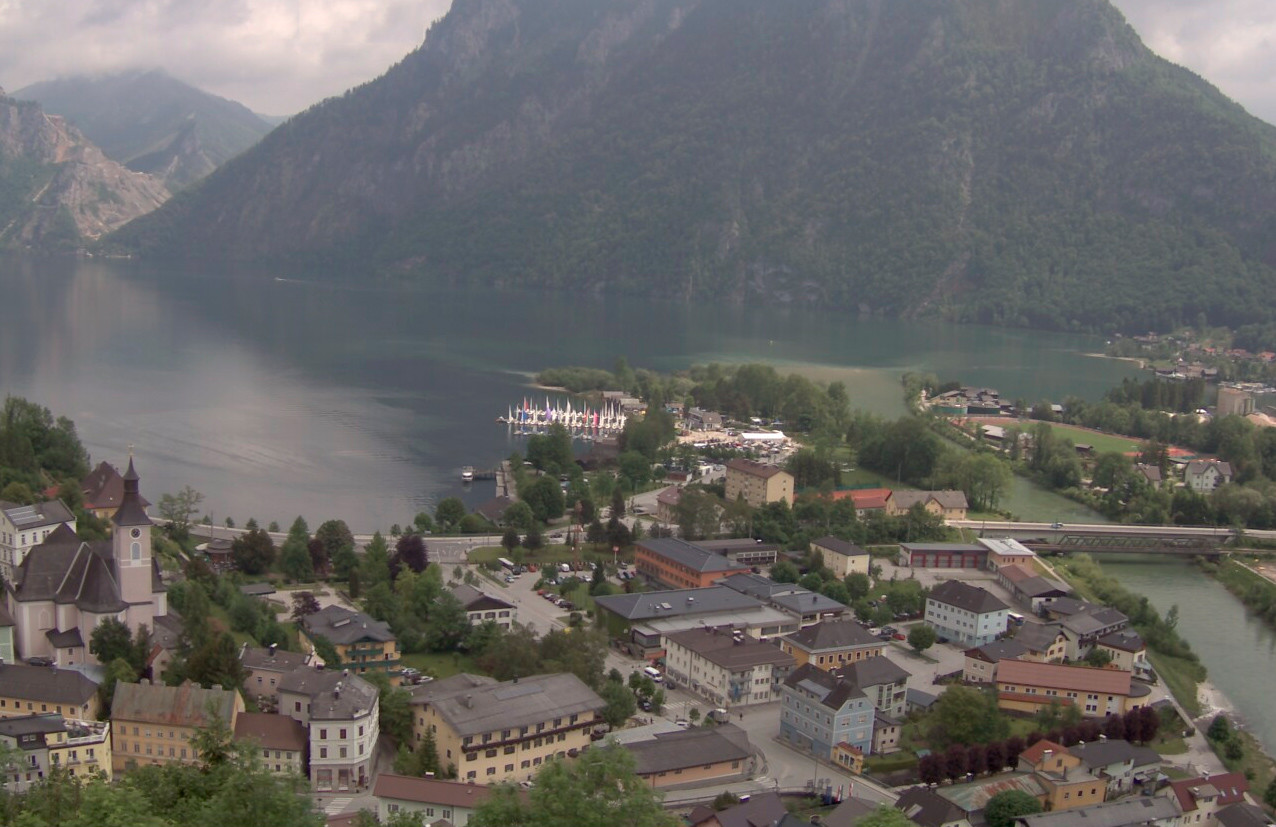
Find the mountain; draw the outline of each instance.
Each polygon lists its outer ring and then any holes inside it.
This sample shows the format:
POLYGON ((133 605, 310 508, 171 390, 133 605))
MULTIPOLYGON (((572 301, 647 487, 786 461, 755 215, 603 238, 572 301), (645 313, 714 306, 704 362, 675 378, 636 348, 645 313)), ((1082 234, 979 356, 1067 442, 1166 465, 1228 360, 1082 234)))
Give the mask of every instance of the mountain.
POLYGON ((418 48, 380 78, 306 111, 158 212, 133 223, 113 238, 126 249, 494 285, 544 286, 762 302, 809 302, 873 313, 1062 328, 1163 328, 1186 320, 1237 324, 1276 316, 1276 129, 1252 117, 1202 79, 1153 55, 1108 0, 803 0, 457 0, 418 48))
POLYGON ((94 239, 159 206, 170 196, 162 182, 147 174, 131 171, 109 158, 62 118, 46 114, 37 103, 9 98, 0 89, 0 247, 53 249, 79 246, 83 240, 94 239))
POLYGON ((33 84, 14 93, 16 98, 38 101, 47 112, 65 117, 112 158, 134 170, 159 176, 174 191, 196 181, 257 142, 274 127, 240 104, 210 94, 179 81, 159 69, 100 76, 77 76, 33 84))

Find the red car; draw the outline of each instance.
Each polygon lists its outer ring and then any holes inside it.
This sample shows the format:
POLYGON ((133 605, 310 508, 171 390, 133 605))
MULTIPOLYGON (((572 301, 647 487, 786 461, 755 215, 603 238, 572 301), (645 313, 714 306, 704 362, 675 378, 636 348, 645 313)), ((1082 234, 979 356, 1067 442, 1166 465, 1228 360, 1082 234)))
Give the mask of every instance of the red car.
POLYGON ((906 635, 902 633, 897 632, 892 636, 894 640, 903 641, 907 639, 906 635))

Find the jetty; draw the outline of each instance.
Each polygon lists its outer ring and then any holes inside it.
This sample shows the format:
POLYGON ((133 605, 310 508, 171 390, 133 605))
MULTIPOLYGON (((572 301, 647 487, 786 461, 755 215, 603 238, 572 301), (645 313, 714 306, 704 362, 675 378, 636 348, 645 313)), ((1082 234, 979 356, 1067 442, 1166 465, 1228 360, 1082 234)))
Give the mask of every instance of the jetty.
POLYGON ((600 407, 585 405, 574 406, 571 401, 553 403, 546 397, 544 407, 525 398, 519 406, 509 406, 506 415, 497 417, 497 422, 505 424, 517 435, 528 435, 545 433, 552 425, 561 425, 578 438, 591 439, 597 436, 614 434, 623 430, 629 418, 619 403, 607 402, 600 407))

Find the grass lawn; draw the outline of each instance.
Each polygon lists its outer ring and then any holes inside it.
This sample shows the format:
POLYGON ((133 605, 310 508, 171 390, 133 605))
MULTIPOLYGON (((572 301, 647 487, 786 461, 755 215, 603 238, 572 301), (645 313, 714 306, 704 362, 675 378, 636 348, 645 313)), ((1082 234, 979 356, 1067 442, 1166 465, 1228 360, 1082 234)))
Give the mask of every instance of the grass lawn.
POLYGON ((901 750, 900 752, 877 756, 869 756, 865 758, 864 767, 866 773, 890 773, 916 766, 918 762, 917 756, 908 750, 901 750))
POLYGON ((1163 765, 1159 770, 1172 780, 1184 780, 1195 776, 1184 769, 1168 765, 1163 765))
POLYGON ((1179 703, 1193 719, 1202 714, 1197 694, 1198 681, 1191 675, 1196 666, 1180 659, 1167 656, 1149 649, 1148 656, 1154 668, 1179 703))
POLYGON ((1159 740, 1151 746, 1157 753, 1164 756, 1187 754, 1188 747, 1184 739, 1179 737, 1159 740))
POLYGON ((1264 754, 1261 746, 1251 734, 1243 730, 1233 730, 1234 737, 1239 737, 1244 747, 1242 759, 1228 759, 1218 745, 1211 741, 1211 745, 1229 771, 1243 773, 1250 778, 1250 788, 1261 795, 1276 775, 1276 763, 1264 754))
POLYGON ((1092 445, 1096 453, 1110 452, 1125 453, 1141 451, 1143 444, 1141 440, 1135 438, 1095 432, 1069 425, 1057 423, 1049 423, 1056 436, 1061 436, 1072 440, 1075 444, 1079 443, 1092 445))
POLYGON ((437 679, 445 678, 463 672, 475 673, 478 669, 470 656, 457 652, 451 653, 419 653, 405 654, 401 656, 401 663, 419 670, 424 674, 432 675, 437 679))

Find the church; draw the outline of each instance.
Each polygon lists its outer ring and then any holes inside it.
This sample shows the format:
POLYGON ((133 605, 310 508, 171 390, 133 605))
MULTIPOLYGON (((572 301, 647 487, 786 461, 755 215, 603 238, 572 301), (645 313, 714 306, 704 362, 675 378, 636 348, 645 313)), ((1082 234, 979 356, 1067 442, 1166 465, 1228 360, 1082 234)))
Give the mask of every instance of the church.
POLYGON ((167 621, 167 601, 158 566, 152 555, 151 526, 139 489, 139 479, 130 458, 119 505, 112 517, 113 529, 109 541, 82 542, 71 528, 62 524, 26 555, 5 587, 6 606, 14 621, 16 646, 20 659, 47 658, 61 668, 97 664, 87 648, 94 627, 109 617, 122 621, 135 631, 142 624, 154 633, 157 618, 167 621))

